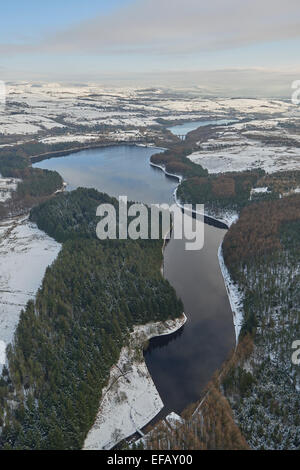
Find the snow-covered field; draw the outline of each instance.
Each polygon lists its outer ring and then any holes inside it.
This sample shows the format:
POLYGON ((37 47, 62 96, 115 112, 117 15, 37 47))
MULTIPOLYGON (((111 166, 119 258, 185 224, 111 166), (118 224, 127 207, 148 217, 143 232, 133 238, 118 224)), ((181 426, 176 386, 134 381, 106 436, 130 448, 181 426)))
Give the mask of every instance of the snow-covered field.
POLYGON ((111 370, 108 386, 103 390, 98 413, 95 423, 89 432, 84 445, 85 450, 93 450, 110 449, 122 440, 139 430, 155 417, 164 406, 144 361, 142 350, 144 344, 152 337, 171 334, 181 328, 187 320, 184 314, 181 318, 163 323, 159 322, 135 327, 130 337, 130 344, 122 349, 118 363, 111 370))
POLYGON ((151 106, 151 103, 144 104, 142 99, 137 103, 138 90, 130 89, 118 89, 110 90, 97 85, 88 85, 80 87, 66 87, 55 83, 49 84, 41 83, 37 84, 23 83, 12 85, 7 85, 7 95, 6 106, 0 113, 0 135, 35 135, 39 134, 52 136, 56 133, 60 136, 64 128, 67 133, 81 126, 88 128, 98 126, 133 127, 137 128, 152 125, 156 118, 162 111, 160 107, 151 106))
POLYGON ((246 146, 242 145, 222 150, 217 150, 206 152, 196 152, 187 157, 193 162, 199 164, 211 173, 217 173, 233 171, 242 171, 260 168, 264 169, 267 173, 271 173, 282 170, 287 170, 300 169, 300 148, 294 148, 283 146, 268 146, 257 143, 258 144, 246 146))
POLYGON ((162 170, 167 176, 171 176, 178 179, 179 183, 181 182, 183 178, 181 177, 183 176, 179 175, 166 171, 165 166, 163 165, 156 164, 150 161, 150 165, 154 167, 156 167, 162 170))
POLYGON ((64 126, 59 123, 49 119, 41 115, 35 116, 30 113, 29 114, 11 115, 4 114, 0 116, 0 133, 5 135, 14 134, 35 134, 42 130, 50 130, 54 128, 63 128, 64 126))
POLYGON ((256 99, 211 99, 199 99, 195 98, 195 99, 178 100, 169 102, 163 102, 159 103, 171 111, 183 112, 207 111, 219 114, 222 113, 228 113, 228 110, 235 113, 241 113, 246 112, 254 114, 256 113, 269 114, 275 114, 289 110, 292 106, 290 104, 283 101, 276 100, 256 99))
POLYGON ((0 369, 5 362, 5 346, 13 340, 14 332, 18 322, 21 310, 25 306, 28 301, 34 297, 42 281, 47 266, 51 264, 57 256, 60 250, 60 245, 37 228, 35 224, 31 223, 25 216, 13 219, 9 219, 0 222, 0 369))
MULTIPOLYGON (((52 144, 68 142, 85 143, 89 144, 90 143, 101 142, 104 136, 100 133, 88 133, 86 134, 70 134, 48 137, 41 139, 40 138, 40 142, 52 145, 52 144)), ((105 134, 105 138, 110 141, 128 141, 138 139, 142 137, 141 131, 137 130, 129 130, 125 131, 116 129, 117 130, 106 132, 105 134)))
POLYGON ((82 86, 66 86, 55 83, 23 83, 7 84, 7 92, 6 107, 0 111, 0 136, 25 135, 27 139, 34 136, 40 138, 57 137, 61 142, 64 135, 73 134, 79 142, 83 139, 81 133, 89 130, 102 133, 113 128, 123 131, 145 128, 151 126, 161 126, 157 120, 173 121, 227 118, 249 118, 257 121, 257 127, 260 120, 268 116, 274 120, 280 117, 297 116, 297 107, 286 101, 267 99, 208 99, 185 93, 162 88, 153 89, 131 88, 109 88, 93 83, 82 86))
POLYGON ((45 139, 40 139, 40 142, 47 144, 55 144, 61 142, 72 142, 85 143, 92 142, 96 140, 99 140, 99 135, 95 134, 91 134, 87 133, 88 134, 70 134, 51 137, 43 138, 45 139))
POLYGON ((198 142, 199 150, 188 156, 191 161, 204 167, 211 173, 216 173, 232 171, 241 171, 262 168, 268 173, 284 170, 300 169, 300 120, 298 115, 298 118, 293 117, 289 118, 282 117, 277 119, 269 118, 262 120, 253 120, 246 123, 239 123, 218 130, 206 140, 198 142), (292 125, 299 129, 299 133, 295 133, 295 127, 287 128, 288 124, 292 125))

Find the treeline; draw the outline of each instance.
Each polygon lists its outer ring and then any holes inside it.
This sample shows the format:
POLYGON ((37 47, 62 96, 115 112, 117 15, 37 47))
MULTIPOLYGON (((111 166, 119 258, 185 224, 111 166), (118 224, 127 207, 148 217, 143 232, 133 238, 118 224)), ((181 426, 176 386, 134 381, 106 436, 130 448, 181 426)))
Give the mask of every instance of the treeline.
POLYGON ((204 177, 196 177, 190 178, 182 182, 177 191, 178 198, 184 203, 199 204, 204 204, 212 210, 227 209, 239 211, 249 203, 251 190, 257 183, 261 179, 264 174, 263 170, 250 171, 231 173, 227 173, 216 175, 211 175, 204 177))
MULTIPOLYGON (((277 200, 257 203, 250 205, 243 210, 237 223, 232 226, 230 230, 226 233, 223 244, 223 250, 225 262, 229 269, 234 280, 241 280, 238 275, 240 265, 251 259, 256 258, 268 257, 275 251, 283 248, 281 237, 281 233, 285 225, 300 219, 300 195, 297 194, 277 200)), ((299 235, 296 234, 294 241, 299 239, 299 235)))
POLYGON ((162 261, 162 239, 155 241, 147 240, 103 241, 93 238, 89 225, 95 222, 95 212, 85 211, 87 202, 104 200, 105 196, 91 190, 77 190, 72 195, 64 194, 45 203, 40 212, 35 209, 35 217, 45 224, 49 206, 49 219, 48 234, 52 233, 56 204, 59 200, 59 211, 57 215, 61 221, 73 215, 70 221, 73 231, 63 227, 57 238, 71 236, 64 243, 58 258, 47 271, 35 301, 30 301, 22 313, 13 343, 8 349, 8 368, 4 369, 0 382, 1 428, 0 444, 3 449, 80 449, 89 430, 93 424, 98 408, 102 390, 107 382, 111 366, 117 362, 120 351, 134 325, 178 317, 184 309, 170 284, 161 276, 160 269, 162 261))
POLYGON ((155 164, 162 165, 164 166, 167 172, 182 176, 186 178, 194 176, 205 176, 209 173, 200 166, 192 162, 188 159, 186 157, 193 151, 192 147, 185 145, 178 145, 164 152, 156 154, 151 156, 151 162, 155 164))
POLYGON ((19 171, 21 171, 27 168, 28 164, 26 160, 21 156, 14 154, 10 152, 6 152, 0 151, 0 174, 4 177, 19 177, 16 175, 19 175, 19 171))
MULTIPOLYGON (((267 268, 276 263, 275 273, 281 263, 286 264, 286 252, 296 260, 299 256, 300 237, 298 229, 300 225, 300 195, 293 195, 279 200, 257 203, 247 207, 242 211, 238 222, 231 227, 224 237, 223 245, 223 256, 232 278, 244 291, 243 309, 244 313, 244 321, 241 333, 243 335, 249 332, 254 335, 259 324, 258 313, 259 308, 275 305, 275 292, 280 291, 283 285, 279 284, 277 291, 270 290, 270 297, 268 297, 268 289, 256 291, 257 285, 249 286, 249 276, 253 276, 257 270, 257 278, 267 272, 267 268)), ((270 273, 270 282, 275 281, 270 273)))
POLYGON ((251 334, 254 344, 254 349, 246 364, 238 368, 232 368, 224 383, 224 392, 229 399, 234 412, 235 418, 251 447, 257 449, 300 449, 300 421, 298 412, 300 404, 298 388, 300 381, 299 367, 292 362, 292 344, 300 335, 299 311, 300 307, 299 287, 300 239, 300 198, 298 194, 275 201, 255 204, 244 209, 239 220, 227 233, 223 245, 223 254, 232 277, 238 285, 243 298, 243 323, 240 338, 251 334))
POLYGON ((12 197, 4 203, 0 203, 0 216, 16 215, 29 209, 62 188, 63 184, 62 177, 55 171, 44 170, 36 168, 32 168, 26 153, 22 147, 16 151, 12 150, 0 150, 0 174, 4 177, 10 177, 22 180, 17 187, 17 191, 12 192, 12 197))
MULTIPOLYGON (((79 188, 75 191, 60 194, 32 209, 30 219, 37 224, 39 228, 47 233, 59 242, 63 242, 70 239, 85 238, 96 238, 96 227, 101 218, 96 218, 96 213, 97 207, 101 204, 109 204, 114 207, 116 215, 116 233, 118 236, 119 205, 119 201, 115 198, 109 196, 94 189, 83 188, 79 188)), ((151 239, 151 210, 147 208, 148 212, 148 238, 151 239)), ((158 238, 162 238, 162 225, 158 223, 158 238)), ((129 200, 127 206, 127 210, 135 203, 129 200)), ((128 216, 128 225, 136 217, 128 216)), ((161 214, 159 214, 157 222, 161 221, 161 214)))
POLYGON ((96 238, 96 226, 100 219, 96 217, 96 209, 101 204, 112 204, 116 209, 119 202, 115 199, 94 189, 79 188, 75 191, 62 193, 32 209, 30 219, 38 225, 38 227, 60 243, 70 239, 81 238, 96 238))
POLYGON ((32 196, 30 197, 37 198, 52 195, 56 191, 62 189, 63 183, 62 178, 58 172, 54 171, 38 169, 39 168, 28 168, 25 170, 23 170, 21 174, 22 182, 18 184, 17 191, 17 197, 21 199, 27 196, 32 196))
MULTIPOLYGON (((223 364, 222 369, 216 372, 213 378, 207 385, 199 402, 190 405, 182 414, 182 421, 172 422, 171 426, 164 421, 161 422, 149 429, 145 439, 145 444, 138 444, 134 447, 151 450, 248 450, 249 446, 234 419, 234 416, 229 403, 222 392, 223 388, 223 378, 232 370, 249 357, 253 349, 253 340, 248 336, 239 345, 234 354, 223 364)), ((248 386, 247 393, 251 390, 248 386)))
POLYGON ((182 182, 178 188, 177 194, 182 203, 205 204, 209 210, 218 212, 224 210, 233 210, 239 213, 247 206, 256 202, 271 201, 277 200, 298 190, 300 186, 300 171, 292 171, 278 172, 271 174, 266 174, 264 170, 258 169, 258 170, 239 172, 230 172, 218 174, 212 174, 200 177, 196 176, 188 178, 182 182), (264 188, 268 190, 264 192, 253 192, 253 188, 264 188))
POLYGON ((270 174, 266 174, 259 182, 260 186, 264 186, 269 188, 269 190, 275 194, 279 194, 283 196, 291 191, 299 189, 300 185, 300 170, 290 170, 288 171, 281 171, 270 174))
POLYGON ((145 439, 145 444, 138 444, 134 445, 133 449, 154 450, 184 450, 188 451, 193 450, 248 450, 249 447, 245 439, 234 421, 229 403, 224 397, 218 388, 211 384, 210 388, 210 392, 202 406, 200 411, 192 417, 187 417, 187 410, 184 415, 186 419, 170 426, 163 421, 156 425, 154 429, 150 430, 145 439))
MULTIPOLYGON (((2 174, 3 168, 7 167, 8 169, 11 168, 12 162, 13 161, 17 162, 17 158, 21 163, 20 159, 26 162, 26 167, 30 162, 31 157, 50 152, 55 152, 64 151, 69 149, 75 146, 78 147, 84 146, 84 144, 77 142, 58 142, 50 144, 43 143, 36 140, 32 140, 21 144, 15 145, 8 147, 4 147, 0 149, 0 171, 2 174)), ((18 164, 15 168, 22 168, 18 164)), ((9 174, 8 176, 14 176, 9 174)))

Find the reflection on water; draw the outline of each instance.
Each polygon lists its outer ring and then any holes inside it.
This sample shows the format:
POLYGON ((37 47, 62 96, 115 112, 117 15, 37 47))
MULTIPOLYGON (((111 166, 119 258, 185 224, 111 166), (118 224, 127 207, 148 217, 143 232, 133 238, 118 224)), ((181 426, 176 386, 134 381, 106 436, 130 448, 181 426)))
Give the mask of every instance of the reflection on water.
POLYGON ((217 255, 218 248, 226 231, 205 224, 205 234, 204 249, 198 252, 184 251, 184 240, 172 240, 165 249, 164 264, 164 274, 176 290, 177 294, 182 298, 186 315, 188 319, 183 331, 174 342, 168 342, 163 338, 155 338, 150 341, 150 346, 145 353, 146 362, 156 384, 165 406, 165 412, 174 411, 179 413, 189 404, 199 399, 201 392, 213 374, 226 358, 229 352, 234 346, 234 334, 232 322, 232 315, 219 266, 217 255))
POLYGON ((166 178, 162 171, 155 167, 149 165, 149 160, 151 155, 160 151, 155 148, 150 148, 124 145, 97 149, 91 149, 71 154, 67 156, 49 159, 32 165, 44 169, 57 170, 68 184, 68 189, 71 190, 81 186, 84 187, 95 188, 112 196, 127 195, 129 200, 148 203, 173 202, 173 193, 177 185, 177 179, 173 177, 166 178))
POLYGON ((148 358, 152 353, 154 350, 164 348, 179 338, 183 333, 185 329, 186 325, 183 325, 180 329, 173 333, 168 335, 164 335, 157 337, 150 341, 146 351, 145 350, 145 354, 146 356, 146 353, 148 358))
MULTIPOLYGON (((224 223, 217 226, 205 224, 204 248, 200 251, 185 251, 185 240, 170 240, 165 249, 164 264, 164 274, 183 301, 188 320, 184 328, 172 335, 152 339, 145 354, 145 360, 165 405, 164 413, 173 410, 180 413, 189 403, 196 401, 200 396, 201 392, 216 370, 226 358, 230 350, 234 347, 235 339, 231 312, 223 280, 218 263, 217 251, 225 233, 224 223)), ((107 148, 88 150, 65 157, 54 158, 40 162, 35 166, 59 171, 71 189, 81 186, 93 187, 112 196, 127 195, 129 199, 149 203, 173 203, 173 192, 177 184, 176 179, 166 177, 162 171, 149 165, 150 156, 158 149, 139 147, 120 146, 107 148)), ((212 224, 212 220, 206 218, 206 222, 212 224)))

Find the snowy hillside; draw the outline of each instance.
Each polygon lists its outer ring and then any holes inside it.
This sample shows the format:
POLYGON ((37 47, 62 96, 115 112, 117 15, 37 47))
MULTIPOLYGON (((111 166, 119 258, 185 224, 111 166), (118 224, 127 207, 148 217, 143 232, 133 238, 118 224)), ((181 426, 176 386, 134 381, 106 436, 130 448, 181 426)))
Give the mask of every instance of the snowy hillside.
POLYGON ((5 361, 5 346, 12 341, 14 332, 17 325, 21 309, 25 306, 28 301, 33 298, 41 283, 47 266, 51 264, 57 256, 60 250, 60 245, 38 229, 35 225, 28 221, 27 216, 14 219, 10 219, 0 222, 0 257, 1 261, 0 266, 0 368, 5 361))

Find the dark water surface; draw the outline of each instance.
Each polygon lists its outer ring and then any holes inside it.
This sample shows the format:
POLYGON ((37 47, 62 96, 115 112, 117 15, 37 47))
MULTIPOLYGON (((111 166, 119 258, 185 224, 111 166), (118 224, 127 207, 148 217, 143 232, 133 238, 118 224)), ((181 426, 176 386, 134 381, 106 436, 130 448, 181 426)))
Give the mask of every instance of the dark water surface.
POLYGON ((188 320, 181 334, 174 340, 167 341, 169 337, 160 337, 152 339, 145 355, 147 365, 163 400, 167 412, 172 411, 179 413, 189 404, 198 400, 203 389, 216 370, 222 363, 235 343, 231 309, 229 303, 218 261, 217 251, 226 231, 205 224, 205 235, 204 248, 200 251, 185 251, 185 241, 177 240, 171 240, 165 249, 164 260, 164 275, 169 281, 183 301, 184 307, 188 320))
MULTIPOLYGON (((217 257, 218 249, 226 231, 205 223, 205 235, 204 248, 199 251, 185 251, 185 240, 170 240, 165 250, 164 261, 164 274, 183 301, 188 320, 183 329, 173 335, 151 339, 149 348, 145 353, 145 359, 156 386, 165 405, 164 414, 170 411, 180 412, 189 404, 199 399, 201 392, 216 370, 226 358, 235 343, 235 338, 231 311, 217 257)), ((148 203, 173 203, 173 192, 177 185, 177 179, 166 177, 162 171, 149 165, 150 156, 158 149, 129 146, 119 146, 84 151, 67 156, 45 160, 34 165, 41 168, 57 170, 68 184, 68 189, 74 189, 79 186, 95 188, 112 196, 127 195, 129 199, 148 203)))
POLYGON ((112 196, 127 195, 129 200, 148 203, 152 203, 169 202, 173 201, 172 195, 177 185, 177 179, 169 177, 165 177, 164 173, 158 168, 149 165, 150 156, 159 150, 155 148, 122 145, 96 149, 91 149, 71 154, 67 156, 48 159, 35 164, 32 166, 46 169, 55 170, 59 172, 68 185, 68 190, 72 190, 81 187, 95 188, 112 196))

